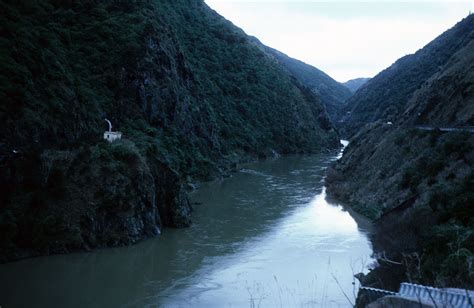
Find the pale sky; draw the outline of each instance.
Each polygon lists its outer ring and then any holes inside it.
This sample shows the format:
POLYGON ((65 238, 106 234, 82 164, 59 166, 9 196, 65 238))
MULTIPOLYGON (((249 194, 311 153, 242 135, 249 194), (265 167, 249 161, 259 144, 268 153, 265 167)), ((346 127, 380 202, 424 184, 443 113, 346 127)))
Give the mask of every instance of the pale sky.
POLYGON ((255 36, 267 45, 314 66, 322 70, 338 81, 342 82, 359 77, 372 77, 404 55, 413 53, 425 45, 474 10, 474 0, 456 1, 388 1, 384 0, 374 1, 330 1, 260 0, 205 0, 208 5, 250 35, 255 36))

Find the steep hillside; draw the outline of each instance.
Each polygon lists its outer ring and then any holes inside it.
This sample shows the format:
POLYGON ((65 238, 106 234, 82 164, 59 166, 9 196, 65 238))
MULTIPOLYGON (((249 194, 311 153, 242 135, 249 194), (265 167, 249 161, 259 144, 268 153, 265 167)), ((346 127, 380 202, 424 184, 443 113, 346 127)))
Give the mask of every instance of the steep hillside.
POLYGON ((369 80, 371 79, 369 78, 355 78, 357 79, 348 80, 348 81, 343 83, 343 85, 347 87, 351 92, 352 93, 354 93, 369 80))
POLYGON ((162 226, 189 226, 191 208, 182 186, 184 182, 209 178, 234 168, 236 163, 254 157, 263 157, 274 152, 287 153, 320 151, 338 146, 338 139, 320 101, 296 81, 271 58, 253 45, 244 33, 206 6, 202 0, 156 1, 49 1, 1 1, 2 17, 0 21, 0 221, 0 262, 35 255, 81 250, 104 246, 128 244, 160 232, 162 226), (103 118, 108 118, 123 135, 122 140, 108 145, 101 136, 108 126, 103 118))
POLYGON ((314 67, 296 59, 292 58, 277 50, 264 45, 257 39, 253 37, 254 43, 267 53, 271 55, 294 76, 297 80, 310 89, 315 94, 319 97, 326 107, 327 111, 334 124, 344 104, 345 100, 351 96, 351 92, 343 85, 333 79, 322 71, 314 67))
POLYGON ((474 126, 474 31, 471 36, 471 40, 463 47, 458 50, 441 70, 430 78, 413 94, 412 98, 408 101, 406 110, 403 114, 401 120, 402 125, 411 125, 447 127, 459 127, 474 126))
POLYGON ((380 123, 366 128, 351 141, 342 158, 328 171, 327 182, 329 195, 353 206, 356 211, 376 221, 374 231, 371 236, 375 251, 396 262, 401 262, 402 266, 381 262, 382 266, 374 271, 365 279, 364 284, 376 287, 396 290, 400 281, 412 281, 418 283, 448 287, 474 288, 474 277, 472 270, 474 254, 474 167, 474 134, 466 132, 442 132, 438 130, 429 131, 412 128, 396 128, 380 123))
MULTIPOLYGON (((420 51, 431 54, 433 61, 440 58, 431 52, 448 42, 450 46, 458 46, 449 49, 450 55, 434 74, 423 82, 403 105, 405 110, 398 111, 384 102, 395 102, 398 96, 392 92, 397 86, 388 87, 386 93, 381 94, 374 85, 381 77, 376 77, 356 93, 361 102, 381 102, 375 109, 390 116, 384 120, 396 119, 393 125, 380 121, 366 124, 352 139, 343 156, 328 172, 327 180, 328 194, 352 205, 354 209, 375 221, 375 228, 372 237, 375 251, 384 255, 381 265, 364 279, 364 284, 396 290, 402 280, 443 287, 474 288, 473 264, 474 253, 474 133, 468 126, 473 124, 474 104, 474 76, 473 72, 474 40, 474 18, 470 16, 420 51), (458 128, 454 130, 440 130, 435 127, 458 128), (401 263, 386 262, 386 258, 401 263), (366 99, 360 97, 361 93, 368 95, 366 99), (370 88, 374 89, 372 93, 365 92, 370 88)), ((391 80, 401 80, 410 75, 397 67, 388 69, 395 71, 380 74, 390 74, 391 80)), ((429 57, 422 62, 419 58, 408 70, 412 72, 423 72, 429 57)), ((396 62, 402 66, 403 61, 415 58, 405 58, 396 62)), ((368 123, 372 120, 364 118, 368 123)))
POLYGON ((396 61, 393 65, 386 69, 370 80, 348 100, 346 106, 343 125, 348 135, 355 133, 366 123, 382 120, 398 123, 399 117, 407 107, 408 101, 412 98, 415 91, 419 89, 434 75, 440 72, 454 54, 469 43, 472 38, 474 30, 474 15, 470 15, 420 50, 414 54, 406 56, 396 61))

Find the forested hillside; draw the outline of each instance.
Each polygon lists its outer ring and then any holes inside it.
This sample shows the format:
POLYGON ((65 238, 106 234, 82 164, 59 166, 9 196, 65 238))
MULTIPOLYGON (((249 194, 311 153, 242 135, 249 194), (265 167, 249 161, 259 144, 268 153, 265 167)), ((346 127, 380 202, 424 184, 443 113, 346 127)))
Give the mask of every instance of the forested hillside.
POLYGON ((343 124, 346 134, 353 134, 365 124, 379 120, 388 121, 399 124, 401 115, 408 106, 408 101, 412 98, 415 91, 419 89, 433 77, 441 72, 454 54, 465 46, 472 40, 474 24, 474 16, 470 15, 421 49, 412 55, 408 55, 396 61, 393 65, 386 69, 370 80, 348 100, 344 111, 343 124))
POLYGON ((374 232, 371 236, 375 251, 396 262, 401 262, 402 266, 381 262, 382 266, 371 273, 363 283, 369 286, 397 290, 401 280, 442 287, 453 287, 470 288, 474 287, 474 276, 471 270, 474 250, 474 193, 474 134, 466 132, 455 132, 427 131, 414 128, 408 129, 402 128, 398 129, 382 124, 372 124, 351 140, 350 144, 343 156, 328 172, 327 182, 328 194, 352 206, 358 212, 374 220, 375 224, 374 232))
POLYGON ((315 95, 319 97, 325 106, 330 117, 334 124, 339 117, 339 114, 343 107, 345 102, 351 95, 350 90, 342 84, 338 82, 322 71, 297 59, 292 58, 277 50, 264 45, 258 39, 254 38, 253 39, 257 46, 275 58, 277 62, 287 69, 298 81, 310 89, 315 95))
POLYGON ((345 82, 342 84, 345 86, 353 93, 354 93, 367 82, 371 78, 355 78, 357 79, 352 79, 345 82))
POLYGON ((374 78, 354 95, 357 104, 347 126, 354 128, 366 125, 353 137, 343 156, 327 173, 328 194, 352 205, 355 210, 374 220, 375 228, 372 237, 375 251, 384 255, 384 259, 395 260, 395 263, 381 261, 382 266, 373 271, 363 282, 368 285, 396 290, 401 280, 442 287, 474 288, 473 262, 474 256, 474 134, 468 126, 473 124, 474 102, 474 77, 472 73, 474 49, 474 16, 470 15, 413 56, 403 58, 374 78), (425 76, 428 67, 435 72, 410 93, 404 90, 415 75, 425 76), (379 86, 386 84, 383 92, 379 86), (393 84, 387 85, 388 80, 392 80, 393 84), (395 121, 391 125, 386 120, 395 121), (455 129, 445 130, 438 127, 455 129))
POLYGON ((406 109, 402 116, 401 121, 402 125, 408 125, 448 127, 454 127, 461 128, 470 126, 474 126, 474 87, 473 83, 474 77, 474 31, 471 31, 470 41, 456 52, 451 57, 445 66, 438 72, 431 77, 413 94, 412 98, 408 101, 406 109))
POLYGON ((0 1, 0 46, 0 260, 4 261, 41 254, 59 253, 111 245, 124 245, 159 233, 163 226, 185 226, 190 224, 190 205, 182 186, 187 182, 211 178, 232 169, 240 161, 280 153, 314 152, 338 147, 338 138, 319 99, 289 75, 286 70, 254 45, 244 33, 209 8, 202 0, 95 1, 0 1), (123 140, 108 144, 102 137, 107 125, 105 118, 112 120, 115 129, 123 133, 123 140))

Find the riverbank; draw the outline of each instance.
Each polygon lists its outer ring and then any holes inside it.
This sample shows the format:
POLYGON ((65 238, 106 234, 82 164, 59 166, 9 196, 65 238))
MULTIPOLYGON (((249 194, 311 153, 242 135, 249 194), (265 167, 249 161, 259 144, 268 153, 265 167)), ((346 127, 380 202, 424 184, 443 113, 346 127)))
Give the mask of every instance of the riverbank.
POLYGON ((339 286, 354 301, 352 267, 357 273, 371 263, 371 245, 367 237, 366 221, 354 220, 350 214, 341 207, 326 201, 323 191, 323 182, 326 168, 335 158, 336 152, 316 155, 294 155, 245 164, 241 170, 224 179, 201 183, 201 187, 190 194, 190 202, 197 203, 193 216, 193 225, 184 229, 168 229, 159 236, 128 247, 111 248, 85 253, 36 258, 0 265, 0 296, 5 306, 27 306, 32 305, 54 307, 115 306, 142 307, 149 304, 173 307, 181 305, 209 306, 251 306, 251 303, 273 306, 316 306, 338 304, 350 306, 339 286))
POLYGON ((473 166, 474 162, 474 137, 468 132, 444 132, 437 130, 424 130, 405 128, 396 128, 381 123, 368 126, 353 138, 342 158, 329 168, 326 180, 329 195, 345 203, 374 221, 374 231, 371 236, 375 252, 384 256, 380 258, 395 262, 380 261, 381 267, 369 275, 365 280, 368 286, 396 290, 401 281, 409 281, 426 285, 434 285, 443 287, 473 288, 474 280, 469 270, 472 260, 472 213, 474 178, 473 166))

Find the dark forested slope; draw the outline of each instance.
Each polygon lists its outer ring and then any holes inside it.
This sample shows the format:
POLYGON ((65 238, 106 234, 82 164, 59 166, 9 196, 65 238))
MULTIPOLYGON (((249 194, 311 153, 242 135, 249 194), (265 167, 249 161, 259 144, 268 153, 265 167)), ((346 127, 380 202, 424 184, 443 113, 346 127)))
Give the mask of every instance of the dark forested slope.
POLYGON ((343 109, 344 103, 351 95, 350 90, 346 87, 332 78, 322 71, 297 59, 292 58, 277 50, 264 45, 258 39, 253 38, 254 42, 267 53, 271 55, 284 67, 300 82, 311 90, 315 94, 319 97, 324 104, 330 117, 334 123, 339 116, 339 112, 343 109))
MULTIPOLYGON (((474 258, 474 134, 467 125, 472 125, 474 110, 474 80, 473 67, 474 45, 474 20, 472 14, 426 47, 435 48, 440 52, 447 49, 439 47, 449 42, 449 55, 443 54, 446 59, 431 77, 422 82, 406 102, 394 109, 385 104, 400 99, 394 91, 403 89, 404 82, 387 85, 385 92, 379 92, 372 82, 379 82, 381 77, 376 77, 355 94, 359 97, 359 102, 381 103, 374 108, 381 114, 390 114, 396 122, 392 125, 381 121, 366 124, 352 139, 342 158, 329 170, 327 180, 328 194, 353 205, 354 209, 375 220, 375 228, 372 237, 375 251, 386 255, 389 259, 401 262, 400 266, 381 261, 382 266, 375 270, 364 282, 375 286, 396 289, 400 280, 444 287, 474 288, 473 262, 474 258), (454 127, 458 130, 444 131, 436 127, 454 127), (369 93, 364 91, 371 88, 375 91, 369 93), (368 98, 360 97, 364 92, 368 98), (404 110, 396 111, 403 106, 404 110)), ((389 74, 392 81, 403 80, 410 75, 399 67, 388 69, 380 75, 389 74)), ((412 63, 412 67, 404 68, 410 72, 423 72, 430 58, 412 63)), ((439 59, 439 54, 426 50, 432 57, 433 64, 439 59)), ((361 117, 368 123, 373 119, 361 117)), ((396 62, 401 66, 405 58, 396 62)))
POLYGON ((445 287, 474 288, 474 276, 471 269, 474 256, 474 134, 466 132, 442 132, 438 130, 428 131, 415 128, 396 128, 379 123, 365 127, 362 132, 352 139, 342 158, 330 169, 326 180, 329 195, 349 204, 357 211, 375 220, 374 232, 371 236, 375 252, 384 253, 386 257, 402 264, 402 267, 381 261, 382 266, 374 271, 363 283, 381 288, 398 289, 398 283, 405 281, 445 287))
POLYGON ((429 82, 430 78, 441 71, 455 53, 472 40, 474 28, 474 15, 470 15, 421 49, 412 55, 408 55, 398 60, 391 66, 380 73, 369 81, 347 101, 343 118, 344 122, 343 126, 348 134, 353 134, 365 124, 379 120, 390 121, 398 124, 400 115, 404 112, 415 91, 421 88, 425 82, 429 82))
POLYGON ((244 33, 206 6, 202 0, 94 1, 0 1, 0 42, 0 261, 35 255, 80 250, 109 245, 123 245, 159 233, 162 226, 185 226, 189 224, 190 206, 182 187, 184 181, 208 178, 231 168, 238 162, 249 157, 265 156, 274 151, 285 153, 320 151, 338 146, 338 138, 319 99, 288 75, 287 71, 254 45, 244 33), (123 140, 109 144, 101 138, 107 125, 103 118, 111 119, 115 129, 123 132, 123 140))
POLYGON ((431 77, 416 91, 408 102, 407 107, 400 120, 402 125, 432 126, 445 127, 454 127, 461 128, 470 126, 474 126, 474 29, 471 33, 470 41, 453 55, 442 69, 431 77))
POLYGON ((345 86, 352 92, 350 93, 354 93, 367 82, 371 78, 355 78, 357 79, 352 79, 345 82, 342 84, 345 86))

